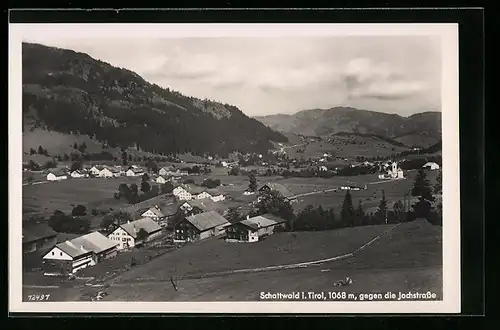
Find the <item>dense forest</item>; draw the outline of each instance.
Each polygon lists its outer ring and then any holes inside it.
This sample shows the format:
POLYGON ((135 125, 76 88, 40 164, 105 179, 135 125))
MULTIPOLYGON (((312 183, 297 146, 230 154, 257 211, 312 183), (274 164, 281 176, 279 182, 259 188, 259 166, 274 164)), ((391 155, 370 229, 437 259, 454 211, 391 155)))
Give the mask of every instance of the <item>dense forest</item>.
POLYGON ((185 96, 180 93, 151 84, 136 74, 125 69, 117 68, 82 53, 34 44, 23 43, 23 119, 32 118, 33 125, 46 129, 69 134, 86 134, 113 147, 127 148, 133 146, 140 150, 167 155, 188 152, 195 154, 211 153, 223 156, 233 151, 248 152, 265 152, 273 147, 270 141, 286 142, 287 138, 242 113, 237 107, 212 101, 185 96))

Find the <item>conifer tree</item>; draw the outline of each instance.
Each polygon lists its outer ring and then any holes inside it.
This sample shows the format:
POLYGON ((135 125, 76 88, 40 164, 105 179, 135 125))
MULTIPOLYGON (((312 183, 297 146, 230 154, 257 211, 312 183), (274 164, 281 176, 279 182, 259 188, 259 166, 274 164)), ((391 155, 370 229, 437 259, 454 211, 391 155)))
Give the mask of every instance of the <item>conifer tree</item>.
POLYGON ((361 200, 358 201, 358 206, 356 210, 357 224, 358 225, 364 225, 363 220, 364 222, 365 214, 362 204, 361 200))
POLYGON ((388 211, 386 198, 385 197, 385 193, 386 192, 382 191, 382 196, 378 209, 376 213, 376 218, 377 216, 378 223, 383 223, 385 224, 387 220, 387 211, 388 211))
POLYGON ((344 226, 349 227, 347 226, 352 226, 352 222, 354 214, 354 209, 350 192, 347 190, 341 210, 341 220, 344 226))

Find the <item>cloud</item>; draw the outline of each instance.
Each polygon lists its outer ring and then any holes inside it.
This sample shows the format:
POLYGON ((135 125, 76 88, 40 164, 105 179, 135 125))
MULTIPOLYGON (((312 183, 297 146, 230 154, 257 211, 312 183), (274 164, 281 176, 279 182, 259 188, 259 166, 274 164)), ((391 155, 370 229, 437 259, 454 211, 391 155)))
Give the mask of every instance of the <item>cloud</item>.
POLYGON ((44 44, 67 48, 83 52, 113 65, 129 69, 136 72, 150 82, 179 91, 186 95, 215 100, 236 105, 249 115, 260 115, 274 113, 289 113, 304 109, 342 105, 366 108, 379 111, 398 111, 402 114, 409 114, 430 105, 434 108, 440 108, 440 64, 439 43, 420 37, 330 37, 326 38, 195 38, 129 40, 125 39, 107 40, 42 40, 44 44))
POLYGON ((368 58, 356 58, 349 61, 343 73, 343 80, 347 90, 349 100, 357 99, 370 98, 387 101, 392 100, 399 100, 405 98, 413 97, 418 94, 424 92, 429 86, 424 82, 406 75, 386 62, 376 62, 368 58))

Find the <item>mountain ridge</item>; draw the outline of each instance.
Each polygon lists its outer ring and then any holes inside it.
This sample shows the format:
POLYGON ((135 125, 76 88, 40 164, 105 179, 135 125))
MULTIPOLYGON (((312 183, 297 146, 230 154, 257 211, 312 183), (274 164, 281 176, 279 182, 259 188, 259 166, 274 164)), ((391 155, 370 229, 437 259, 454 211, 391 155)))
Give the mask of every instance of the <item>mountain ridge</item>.
POLYGON ((197 154, 207 153, 225 155, 233 151, 250 152, 263 152, 272 148, 272 142, 286 142, 287 138, 283 134, 276 132, 254 119, 247 116, 235 106, 215 101, 187 96, 179 92, 149 82, 133 71, 117 67, 81 52, 31 43, 22 43, 23 81, 23 129, 43 129, 67 134, 88 135, 97 140, 122 148, 134 147, 138 150, 162 154, 170 154, 190 152, 197 154))
POLYGON ((441 112, 435 111, 427 111, 410 115, 406 117, 396 114, 392 114, 349 107, 335 107, 327 109, 316 109, 302 110, 292 114, 277 114, 265 116, 255 116, 253 117, 272 129, 285 133, 314 136, 322 136, 340 133, 354 133, 378 135, 397 140, 401 138, 408 140, 405 144, 426 146, 434 144, 441 139, 441 112), (419 135, 423 138, 425 142, 419 143, 419 135))

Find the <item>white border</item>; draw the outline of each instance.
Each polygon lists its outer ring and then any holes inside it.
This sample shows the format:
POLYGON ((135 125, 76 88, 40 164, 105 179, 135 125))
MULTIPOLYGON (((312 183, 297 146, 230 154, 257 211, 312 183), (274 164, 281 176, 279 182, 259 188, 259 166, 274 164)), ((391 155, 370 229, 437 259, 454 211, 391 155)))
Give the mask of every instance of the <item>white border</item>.
POLYGON ((138 313, 142 312, 171 313, 332 313, 460 313, 460 199, 459 195, 458 74, 458 24, 9 24, 9 238, 9 312, 101 312, 138 313), (317 302, 313 304, 304 302, 103 302, 97 304, 89 302, 22 302, 22 256, 21 231, 22 197, 22 140, 21 125, 22 119, 21 42, 30 38, 49 35, 55 38, 146 38, 153 36, 157 38, 214 37, 290 37, 313 36, 345 36, 432 35, 441 37, 442 51, 442 78, 443 168, 443 219, 443 301, 435 302, 317 302))

